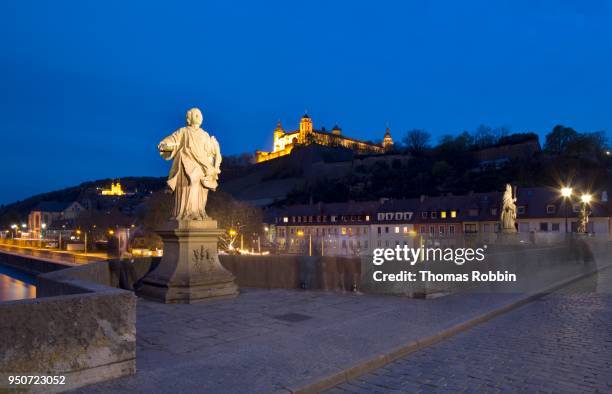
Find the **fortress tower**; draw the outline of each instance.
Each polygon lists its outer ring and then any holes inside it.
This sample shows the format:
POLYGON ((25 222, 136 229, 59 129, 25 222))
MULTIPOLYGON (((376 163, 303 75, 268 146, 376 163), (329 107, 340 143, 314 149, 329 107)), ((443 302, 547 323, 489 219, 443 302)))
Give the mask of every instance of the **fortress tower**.
POLYGON ((308 114, 304 114, 300 121, 299 130, 298 143, 301 144, 305 144, 307 140, 308 133, 312 133, 313 129, 312 121, 308 114))

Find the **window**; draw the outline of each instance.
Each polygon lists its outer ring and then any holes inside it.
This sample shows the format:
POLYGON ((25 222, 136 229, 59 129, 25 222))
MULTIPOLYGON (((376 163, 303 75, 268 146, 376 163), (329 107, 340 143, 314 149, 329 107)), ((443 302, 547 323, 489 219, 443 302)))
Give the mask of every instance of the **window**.
POLYGON ((554 204, 550 204, 546 206, 546 213, 549 214, 554 214, 556 211, 556 206, 554 204))
POLYGON ((539 228, 540 226, 540 231, 548 231, 548 223, 543 222, 541 224, 540 222, 539 228))
POLYGON ((404 219, 410 221, 412 218, 413 213, 411 212, 404 212, 404 219))
POLYGON ((288 223, 289 219, 288 217, 283 217, 283 221, 284 223, 288 223))
POLYGON ((347 234, 347 230, 346 227, 342 227, 341 229, 341 233, 342 235, 346 235, 347 234))
POLYGON ((366 226, 363 230, 363 234, 365 235, 368 234, 368 229, 366 226))
POLYGON ((439 232, 440 236, 444 236, 445 234, 445 227, 443 226, 439 226, 439 232))
POLYGON ((463 232, 468 233, 477 233, 477 225, 475 224, 465 224, 464 229, 466 230, 463 232))
POLYGON ((484 224, 483 227, 483 232, 487 233, 490 232, 490 225, 488 224, 484 224))
POLYGON ((389 228, 387 225, 385 228, 385 233, 389 234, 387 233, 389 233, 389 228))
POLYGON ((428 216, 427 212, 425 211, 423 211, 422 214, 422 218, 427 218, 428 216))
POLYGON ((369 248, 369 244, 368 240, 365 240, 364 243, 364 248, 367 249, 369 248))
POLYGON ((377 218, 378 216, 378 220, 384 220, 385 214, 383 213, 378 213, 377 218))
POLYGON ((492 208, 491 211, 491 215, 493 216, 495 216, 499 213, 498 212, 497 208, 492 208))
POLYGON ((396 226, 395 229, 394 228, 396 234, 398 234, 400 231, 400 227, 398 226, 396 226))
POLYGON ((518 205, 517 212, 519 214, 525 214, 525 206, 521 206, 523 205, 519 206, 518 205))
POLYGON ((420 226, 420 232, 421 234, 425 234, 426 230, 425 226, 420 226))
POLYGON ((440 214, 440 218, 445 219, 447 216, 447 212, 445 211, 441 211, 440 214))
POLYGON ((552 231, 555 232, 559 232, 560 230, 560 224, 558 223, 552 223, 552 231))
POLYGON ((365 216, 365 221, 369 221, 370 220, 370 216, 368 215, 365 216))
POLYGON ((377 226, 377 232, 380 236, 382 228, 379 226, 377 226))
POLYGON ((468 213, 470 217, 471 216, 474 217, 474 216, 478 216, 478 209, 476 208, 470 208, 468 213))
POLYGON ((406 226, 403 227, 403 232, 404 234, 408 234, 409 230, 408 232, 408 227, 406 226))
POLYGON ((437 212, 433 211, 432 213, 431 211, 431 218, 435 218, 433 219, 437 218, 437 212))
POLYGON ((393 220, 393 215, 394 217, 393 213, 387 213, 385 217, 386 220, 393 220))
POLYGON ((580 205, 578 204, 574 204, 572 208, 573 212, 576 213, 580 212, 580 205))
POLYGON ((431 236, 435 235, 435 226, 431 225, 433 226, 430 226, 429 231, 430 235, 433 235, 431 236))
POLYGON ((395 220, 401 220, 403 218, 403 214, 400 212, 396 212, 395 215, 395 220))
POLYGON ((454 235, 455 233, 455 227, 454 225, 450 225, 448 229, 448 231, 450 235, 454 235))
POLYGON ((379 247, 379 249, 382 245, 381 240, 378 240, 377 243, 377 247, 379 247))
POLYGON ((450 214, 451 218, 456 218, 457 216, 457 211, 454 210, 450 212, 452 213, 450 214))

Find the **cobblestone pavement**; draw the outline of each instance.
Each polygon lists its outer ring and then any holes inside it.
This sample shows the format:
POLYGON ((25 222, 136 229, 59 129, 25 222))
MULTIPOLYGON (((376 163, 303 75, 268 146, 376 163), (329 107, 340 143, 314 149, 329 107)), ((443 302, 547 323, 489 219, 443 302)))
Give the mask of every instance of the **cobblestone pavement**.
POLYGON ((443 392, 447 391, 458 392, 612 392, 612 269, 608 269, 596 275, 480 325, 436 345, 409 355, 370 373, 336 387, 328 392, 333 393, 443 392))
POLYGON ((191 305, 173 304, 167 305, 139 299, 137 311, 137 375, 85 387, 77 392, 88 393, 213 392, 256 393, 287 392, 343 371, 356 363, 368 360, 378 354, 385 354, 403 345, 422 339, 520 299, 520 294, 472 294, 456 295, 429 300, 418 300, 396 297, 293 290, 264 290, 246 289, 238 298, 191 305))

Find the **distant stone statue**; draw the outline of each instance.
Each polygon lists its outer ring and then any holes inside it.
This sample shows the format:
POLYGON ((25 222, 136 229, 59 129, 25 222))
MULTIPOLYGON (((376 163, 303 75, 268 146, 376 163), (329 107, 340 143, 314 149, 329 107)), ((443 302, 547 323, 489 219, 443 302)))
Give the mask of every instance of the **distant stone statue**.
POLYGON ((501 222, 502 232, 507 233, 512 233, 516 232, 515 224, 517 213, 517 208, 515 203, 517 199, 513 193, 512 187, 510 184, 506 184, 506 189, 503 195, 501 217, 501 222))
POLYGON ((578 216, 578 220, 577 233, 582 234, 586 234, 588 231, 589 216, 591 213, 587 206, 587 204, 583 204, 583 206, 579 212, 578 216))
POLYGON ((177 220, 204 220, 208 219, 205 209, 209 190, 215 191, 218 185, 218 177, 220 173, 221 155, 218 141, 201 128, 203 117, 201 111, 197 108, 192 108, 186 114, 187 126, 181 128, 162 140, 158 146, 161 156, 168 161, 174 159, 167 182, 174 194, 174 203, 173 218, 177 220))

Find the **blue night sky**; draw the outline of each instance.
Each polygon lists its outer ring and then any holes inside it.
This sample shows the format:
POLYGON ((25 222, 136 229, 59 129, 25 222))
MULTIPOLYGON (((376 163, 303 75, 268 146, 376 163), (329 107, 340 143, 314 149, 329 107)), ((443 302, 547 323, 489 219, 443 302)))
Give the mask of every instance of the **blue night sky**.
POLYGON ((565 124, 581 131, 612 130, 612 5, 606 1, 531 0, 495 1, 310 1, 304 2, 180 1, 12 1, 0 3, 0 134, 4 147, 2 157, 3 176, 0 203, 6 203, 35 194, 95 179, 136 175, 164 176, 170 166, 156 152, 157 141, 183 124, 185 110, 198 105, 204 112, 204 128, 219 138, 224 155, 271 148, 271 132, 279 118, 286 128, 296 128, 300 116, 307 109, 317 127, 339 124, 347 135, 365 139, 380 139, 388 122, 396 139, 412 128, 425 128, 436 137, 474 129, 480 124, 510 127, 513 132, 535 131, 543 136, 556 124, 565 124))

